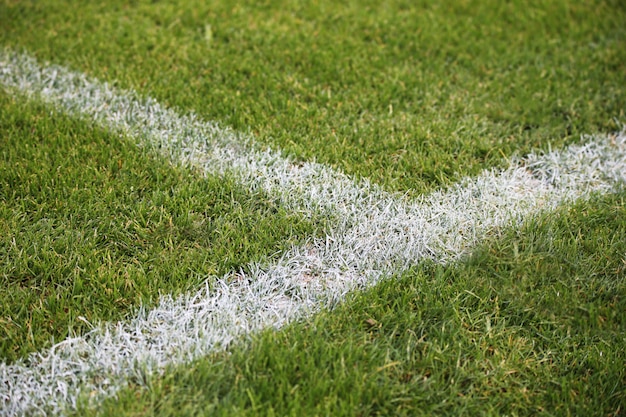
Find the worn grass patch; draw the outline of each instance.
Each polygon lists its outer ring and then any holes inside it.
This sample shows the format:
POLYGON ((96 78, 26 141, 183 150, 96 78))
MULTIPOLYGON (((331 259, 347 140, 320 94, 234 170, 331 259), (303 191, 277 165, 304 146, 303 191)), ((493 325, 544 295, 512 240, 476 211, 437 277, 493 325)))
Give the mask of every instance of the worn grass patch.
POLYGON ((194 289, 208 277, 239 269, 249 262, 269 257, 323 228, 296 214, 287 212, 261 193, 249 193, 228 178, 207 177, 187 167, 174 166, 150 150, 138 148, 135 143, 81 121, 61 115, 47 107, 0 95, 0 359, 12 360, 34 350, 39 350, 74 333, 81 333, 99 320, 119 320, 141 303, 149 305, 165 294, 175 295, 194 289))
POLYGON ((533 219, 518 230, 510 230, 479 249, 473 256, 453 267, 423 265, 395 280, 389 280, 362 294, 357 294, 334 311, 326 312, 277 332, 268 330, 247 343, 151 380, 148 388, 130 388, 92 414, 103 415, 433 415, 620 415, 626 402, 626 321, 623 314, 626 308, 626 194, 600 198, 533 219))
POLYGON ((353 175, 366 177, 393 189, 418 194, 500 164, 514 153, 524 154, 534 148, 558 147, 579 139, 580 134, 615 131, 625 120, 626 10, 621 1, 597 0, 584 2, 560 0, 503 3, 499 1, 418 2, 393 1, 382 4, 368 1, 341 3, 326 1, 310 3, 288 0, 269 2, 244 2, 181 0, 173 2, 117 1, 103 3, 83 1, 11 2, 0 2, 0 44, 25 49, 41 60, 51 60, 152 96, 170 105, 193 111, 239 130, 249 130, 260 140, 300 158, 328 163, 353 175))

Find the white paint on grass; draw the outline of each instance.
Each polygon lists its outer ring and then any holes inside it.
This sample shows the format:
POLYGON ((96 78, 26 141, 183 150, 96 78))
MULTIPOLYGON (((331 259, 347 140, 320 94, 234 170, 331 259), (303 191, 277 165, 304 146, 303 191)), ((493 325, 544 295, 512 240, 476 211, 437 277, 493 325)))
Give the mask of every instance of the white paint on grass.
POLYGON ((225 347, 232 341, 264 328, 279 326, 341 300, 348 291, 369 286, 426 258, 442 263, 453 262, 498 228, 514 225, 533 214, 597 192, 610 192, 626 182, 626 136, 589 138, 588 143, 545 154, 533 154, 512 163, 508 170, 490 171, 412 202, 365 182, 355 182, 323 165, 311 163, 295 164, 275 151, 259 151, 247 137, 190 115, 182 116, 150 99, 141 99, 134 92, 120 91, 58 66, 43 67, 26 55, 0 52, 0 82, 10 89, 46 101, 74 115, 89 118, 108 128, 120 129, 143 144, 159 145, 175 160, 185 160, 212 174, 233 173, 245 186, 266 191, 291 209, 306 213, 326 212, 338 220, 326 236, 292 248, 272 265, 251 265, 247 274, 232 274, 206 284, 196 293, 177 298, 163 297, 155 308, 141 311, 129 322, 103 324, 86 335, 64 341, 50 349, 13 364, 0 364, 0 415, 57 413, 76 406, 80 396, 97 399, 114 394, 129 381, 140 383, 150 374, 162 371, 166 366, 184 363, 225 347))

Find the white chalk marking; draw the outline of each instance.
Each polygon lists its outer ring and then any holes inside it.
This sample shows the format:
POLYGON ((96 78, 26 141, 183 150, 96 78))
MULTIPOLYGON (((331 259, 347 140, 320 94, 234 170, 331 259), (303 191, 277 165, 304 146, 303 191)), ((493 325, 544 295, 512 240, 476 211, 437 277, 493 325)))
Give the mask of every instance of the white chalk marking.
POLYGON ((426 258, 445 263, 456 260, 489 235, 503 227, 515 225, 527 217, 597 192, 612 192, 626 183, 626 136, 589 138, 588 143, 541 155, 532 154, 501 171, 489 170, 477 177, 466 179, 446 191, 439 191, 413 201, 386 192, 366 181, 357 182, 323 165, 312 163, 296 164, 275 151, 259 151, 247 137, 190 115, 182 116, 150 99, 142 99, 132 92, 120 91, 58 66, 42 66, 26 55, 0 50, 0 83, 9 89, 45 101, 74 115, 89 118, 108 128, 122 131, 142 144, 161 146, 172 159, 187 161, 212 174, 232 173, 245 185, 279 198, 288 208, 306 213, 327 212, 338 220, 326 238, 312 239, 289 250, 272 265, 251 265, 247 275, 228 275, 211 284, 207 283, 198 292, 174 299, 164 296, 153 309, 141 309, 131 321, 103 324, 84 336, 73 338, 12 364, 0 364, 0 416, 53 413, 75 408, 80 395, 92 395, 95 400, 114 394, 130 380, 138 382, 170 365, 182 364, 228 346, 233 341, 261 329, 280 326, 340 301, 350 290, 372 286, 383 277, 402 271, 426 258))

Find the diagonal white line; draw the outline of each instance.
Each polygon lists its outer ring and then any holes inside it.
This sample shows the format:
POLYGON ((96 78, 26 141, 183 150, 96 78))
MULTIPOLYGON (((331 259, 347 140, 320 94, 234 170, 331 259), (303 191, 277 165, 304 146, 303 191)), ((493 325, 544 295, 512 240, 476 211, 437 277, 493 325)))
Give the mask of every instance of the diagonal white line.
POLYGON ((172 159, 188 161, 212 174, 233 173, 248 187, 264 189, 291 209, 307 213, 328 213, 338 220, 326 236, 289 249, 274 265, 251 265, 249 275, 226 276, 192 294, 175 299, 163 297, 155 308, 141 311, 129 322, 103 324, 84 336, 71 339, 14 364, 0 364, 0 415, 58 412, 75 407, 81 393, 93 394, 96 399, 113 394, 129 380, 144 381, 147 374, 161 371, 167 365, 184 363, 225 347, 235 339, 267 327, 276 327, 326 306, 332 306, 350 290, 371 286, 383 277, 403 270, 425 258, 446 263, 457 259, 498 228, 514 225, 537 212, 598 192, 611 192, 626 183, 626 135, 590 138, 586 144, 540 155, 532 154, 501 171, 487 171, 475 178, 468 178, 448 190, 439 191, 412 202, 365 182, 356 182, 330 168, 314 163, 295 164, 275 151, 259 151, 248 137, 191 116, 182 116, 150 99, 141 99, 134 92, 120 91, 58 66, 42 66, 26 55, 0 51, 0 80, 9 90, 44 100, 74 115, 90 118, 110 129, 121 130, 141 143, 160 146, 172 159))

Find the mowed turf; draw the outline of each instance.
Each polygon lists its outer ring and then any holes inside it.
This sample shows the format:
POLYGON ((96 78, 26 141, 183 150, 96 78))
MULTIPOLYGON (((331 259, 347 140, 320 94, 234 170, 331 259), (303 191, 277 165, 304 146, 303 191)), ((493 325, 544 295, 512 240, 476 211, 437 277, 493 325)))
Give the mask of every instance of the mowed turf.
POLYGON ((193 111, 239 130, 250 130, 258 140, 306 160, 315 159, 404 192, 419 193, 476 173, 485 167, 499 165, 514 153, 525 153, 534 148, 558 147, 579 139, 581 134, 613 131, 624 121, 626 104, 626 12, 623 1, 497 1, 345 2, 255 1, 245 2, 180 0, 171 2, 136 1, 70 2, 56 0, 43 2, 5 1, 0 8, 0 44, 25 49, 41 60, 51 60, 154 97, 167 104, 193 111))
POLYGON ((189 416, 194 415, 264 416, 469 415, 577 415, 620 416, 626 403, 626 224, 625 193, 591 200, 531 220, 518 230, 510 230, 476 250, 473 255, 453 266, 421 265, 362 294, 355 294, 343 305, 277 332, 271 330, 254 337, 253 342, 196 362, 148 382, 148 388, 132 387, 93 414, 112 416, 125 415, 189 416))
POLYGON ((295 243, 299 237, 314 235, 316 229, 299 215, 286 212, 263 194, 247 192, 228 178, 205 177, 185 166, 174 166, 164 158, 129 139, 105 132, 85 121, 71 119, 45 106, 29 103, 0 94, 0 330, 0 359, 9 361, 62 340, 69 335, 82 333, 101 320, 117 320, 125 317, 141 304, 149 306, 160 296, 194 290, 209 277, 237 270, 252 261, 266 259, 295 243))
MULTIPOLYGON (((255 139, 300 159, 317 160, 407 194, 423 194, 486 168, 505 165, 510 155, 577 142, 581 133, 612 132, 626 119, 626 10, 622 1, 514 1, 398 2, 228 2, 30 2, 0 1, 0 44, 87 73, 178 108, 253 134, 255 139)), ((277 332, 267 331, 224 352, 151 378, 147 387, 132 385, 102 407, 78 412, 114 415, 619 415, 626 410, 624 299, 626 215, 623 194, 590 200, 528 222, 521 230, 508 230, 456 266, 418 265, 410 272, 350 298, 344 305, 277 332)), ((2 360, 10 361, 64 338, 69 330, 84 332, 92 321, 123 319, 139 302, 152 303, 159 295, 194 289, 207 275, 224 273, 277 252, 302 236, 320 232, 324 225, 284 211, 265 196, 247 192, 228 179, 216 179, 169 163, 129 141, 4 92, 0 99, 0 210, 2 360)))

